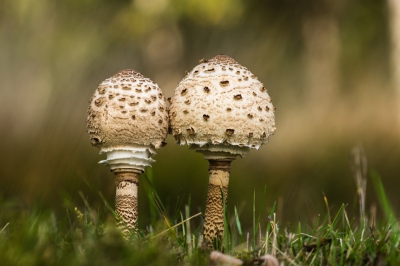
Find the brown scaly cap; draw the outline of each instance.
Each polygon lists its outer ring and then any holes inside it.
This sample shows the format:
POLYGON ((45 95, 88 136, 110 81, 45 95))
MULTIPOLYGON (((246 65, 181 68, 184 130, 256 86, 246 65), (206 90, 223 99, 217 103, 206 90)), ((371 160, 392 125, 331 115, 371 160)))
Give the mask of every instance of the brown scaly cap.
POLYGON ((129 69, 123 70, 105 80, 100 84, 92 97, 88 108, 87 123, 87 132, 89 133, 92 145, 101 149, 120 148, 131 145, 151 145, 158 149, 161 145, 167 134, 168 126, 168 112, 165 98, 158 85, 138 72, 129 69))
POLYGON ((238 63, 232 58, 226 55, 218 55, 209 60, 203 60, 183 79, 175 90, 170 109, 170 122, 171 132, 179 144, 185 144, 202 146, 217 145, 226 145, 232 147, 258 148, 268 142, 269 136, 273 134, 276 129, 275 124, 274 107, 265 87, 248 69, 238 63))

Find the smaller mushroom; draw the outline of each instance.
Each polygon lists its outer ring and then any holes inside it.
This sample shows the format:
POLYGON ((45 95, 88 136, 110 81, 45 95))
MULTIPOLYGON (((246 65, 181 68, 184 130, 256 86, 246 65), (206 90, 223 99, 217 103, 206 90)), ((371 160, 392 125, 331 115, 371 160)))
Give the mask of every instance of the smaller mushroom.
POLYGON ((168 118, 166 102, 159 87, 149 79, 134 70, 123 70, 110 78, 103 81, 93 95, 88 108, 87 123, 87 128, 92 144, 100 149, 100 153, 105 153, 108 158, 99 162, 102 164, 109 165, 116 178, 115 182, 116 188, 116 200, 115 204, 116 212, 121 219, 117 224, 123 231, 125 235, 137 230, 138 210, 138 195, 139 175, 155 161, 151 157, 155 155, 157 149, 163 146, 168 129, 168 118), (147 87, 151 87, 163 97, 155 97, 154 94, 150 95, 151 90, 142 91, 139 87, 147 87), (135 101, 126 100, 135 98, 135 101), (114 95, 121 95, 115 98, 114 95))

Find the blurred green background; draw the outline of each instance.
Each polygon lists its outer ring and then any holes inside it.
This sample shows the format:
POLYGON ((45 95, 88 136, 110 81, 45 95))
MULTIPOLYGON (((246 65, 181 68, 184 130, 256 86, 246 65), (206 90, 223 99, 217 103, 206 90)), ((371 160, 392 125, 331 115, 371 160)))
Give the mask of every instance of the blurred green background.
MULTIPOLYGON (((255 190, 258 202, 266 185, 266 210, 270 209, 274 201, 278 202, 278 219, 284 224, 326 213, 323 198, 324 192, 333 210, 348 202, 353 217, 357 215, 357 193, 352 171, 350 152, 354 145, 363 144, 370 169, 375 169, 380 175, 395 209, 399 210, 400 161, 399 114, 399 78, 396 74, 400 60, 395 48, 399 43, 393 1, 266 0, 262 1, 220 0, 138 0, 134 1, 78 0, 59 1, 43 0, 2 0, 0 6, 0 193, 2 199, 18 201, 23 208, 38 206, 50 207, 62 213, 67 208, 84 205, 77 192, 82 191, 94 207, 104 205, 96 191, 101 191, 113 206, 114 196, 114 178, 108 167, 97 164, 104 157, 91 147, 85 124, 88 101, 100 82, 123 69, 133 68, 158 83, 166 97, 170 97, 186 71, 197 65, 199 59, 212 57, 218 54, 227 54, 252 71, 267 87, 275 106, 277 131, 268 144, 233 162, 229 192, 229 211, 237 205, 244 228, 251 224, 252 198, 255 190)), ((179 198, 191 196, 192 214, 204 209, 208 179, 208 164, 201 155, 175 143, 170 135, 167 146, 159 151, 152 169, 154 185, 162 200, 172 210, 179 198)), ((139 192, 140 227, 149 224, 149 206, 144 190, 146 182, 142 175, 139 192)), ((376 201, 372 187, 367 187, 367 209, 376 201)))

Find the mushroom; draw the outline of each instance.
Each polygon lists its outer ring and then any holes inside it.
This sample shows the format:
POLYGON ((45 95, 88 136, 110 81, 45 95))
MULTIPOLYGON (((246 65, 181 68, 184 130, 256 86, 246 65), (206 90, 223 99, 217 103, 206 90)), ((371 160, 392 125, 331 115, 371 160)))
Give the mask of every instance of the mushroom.
POLYGON ((190 72, 179 84, 175 91, 171 101, 170 112, 170 125, 171 131, 177 143, 181 145, 190 145, 190 149, 204 154, 205 159, 209 161, 209 182, 205 213, 205 218, 203 230, 203 247, 211 249, 215 240, 222 241, 224 228, 223 219, 223 207, 227 200, 230 169, 230 163, 238 156, 242 157, 249 152, 251 148, 259 149, 276 130, 275 123, 274 109, 271 99, 263 85, 248 69, 242 66, 229 56, 219 55, 207 61, 203 61, 190 72), (190 108, 184 103, 190 101, 190 108))
POLYGON ((139 175, 144 172, 145 167, 150 166, 153 161, 152 157, 157 149, 163 146, 168 130, 168 117, 166 101, 158 85, 138 72, 129 69, 121 71, 101 83, 96 90, 89 103, 87 118, 87 129, 92 145, 100 149, 100 154, 106 153, 107 159, 100 161, 100 164, 109 165, 116 178, 116 197, 115 204, 116 212, 121 219, 116 223, 123 231, 125 235, 129 234, 130 230, 137 231, 138 210, 138 199, 137 194, 139 182, 139 175))

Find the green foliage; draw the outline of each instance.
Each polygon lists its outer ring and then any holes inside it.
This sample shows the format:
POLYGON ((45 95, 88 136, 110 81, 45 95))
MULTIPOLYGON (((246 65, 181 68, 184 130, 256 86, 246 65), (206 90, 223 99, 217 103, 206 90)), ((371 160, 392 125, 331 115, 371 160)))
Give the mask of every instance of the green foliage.
MULTIPOLYGON (((86 207, 82 209, 77 208, 67 209, 66 214, 59 217, 52 211, 39 208, 27 209, 14 202, 0 200, 0 261, 5 265, 122 265, 130 264, 137 265, 208 265, 208 251, 201 250, 201 226, 193 227, 200 213, 190 216, 190 198, 177 217, 167 217, 166 209, 161 203, 148 177, 149 208, 157 207, 154 222, 148 227, 137 234, 132 233, 127 240, 115 226, 116 214, 100 192, 100 196, 104 201, 106 207, 96 210, 90 206, 85 197, 81 194, 86 207)), ((261 262, 260 257, 265 254, 271 254, 287 265, 378 265, 398 265, 400 261, 399 251, 400 241, 400 231, 379 176, 375 172, 372 176, 377 195, 388 222, 369 221, 369 229, 361 220, 359 225, 348 218, 347 205, 342 204, 336 214, 332 215, 328 212, 324 218, 317 214, 312 223, 298 221, 297 228, 282 227, 276 219, 274 202, 266 222, 262 221, 265 191, 261 200, 257 201, 254 192, 252 239, 246 239, 241 224, 236 206, 232 218, 224 207, 225 232, 223 243, 216 243, 217 249, 243 260, 245 265, 256 265, 261 262), (260 204, 259 213, 255 212, 257 204, 260 204)))
POLYGON ((371 176, 372 181, 377 197, 382 209, 386 219, 388 220, 389 224, 394 225, 398 228, 397 222, 395 218, 396 217, 392 207, 387 197, 382 183, 380 177, 378 173, 374 171, 372 171, 371 176))

